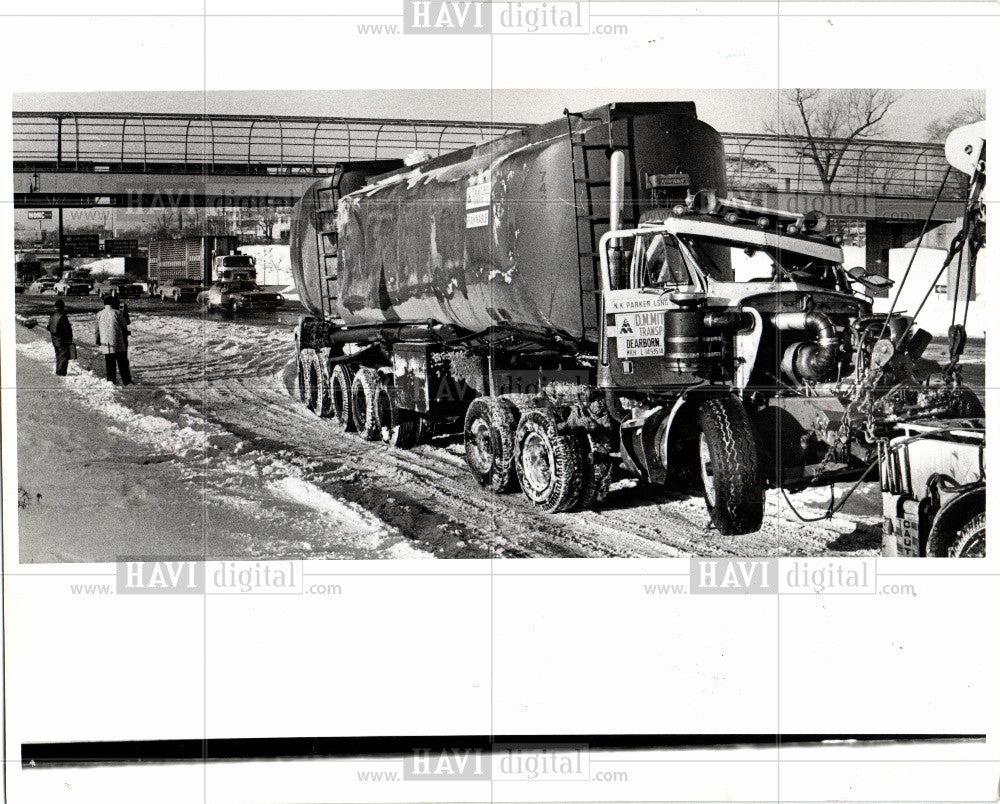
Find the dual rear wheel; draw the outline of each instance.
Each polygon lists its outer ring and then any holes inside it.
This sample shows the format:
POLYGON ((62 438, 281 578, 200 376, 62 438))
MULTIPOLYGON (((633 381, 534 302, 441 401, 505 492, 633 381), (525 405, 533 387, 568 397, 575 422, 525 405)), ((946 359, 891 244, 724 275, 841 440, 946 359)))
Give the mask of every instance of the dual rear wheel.
POLYGON ((372 367, 352 367, 342 362, 329 366, 315 349, 301 349, 298 356, 296 386, 301 402, 316 415, 330 418, 334 426, 342 432, 357 432, 364 440, 375 441, 382 440, 395 448, 409 448, 416 445, 425 433, 423 423, 417 415, 398 406, 391 382, 372 367))
POLYGON ((472 402, 466 415, 464 432, 466 461, 473 476, 480 485, 498 493, 510 491, 519 485, 527 498, 538 508, 547 512, 569 511, 581 507, 589 507, 606 495, 611 469, 611 462, 604 448, 583 431, 560 431, 558 422, 551 409, 541 408, 522 411, 511 401, 502 397, 479 397, 472 402))
MULTIPOLYGON (((555 415, 549 408, 522 410, 505 398, 480 397, 473 401, 466 416, 464 434, 467 466, 479 484, 498 493, 513 489, 516 481, 533 505, 546 512, 559 512, 591 507, 607 494, 613 465, 610 445, 594 434, 579 430, 561 430, 555 415)), ((697 416, 697 463, 707 509, 716 529, 727 536, 758 531, 763 521, 765 492, 758 439, 745 408, 737 398, 725 397, 703 401, 697 416)))

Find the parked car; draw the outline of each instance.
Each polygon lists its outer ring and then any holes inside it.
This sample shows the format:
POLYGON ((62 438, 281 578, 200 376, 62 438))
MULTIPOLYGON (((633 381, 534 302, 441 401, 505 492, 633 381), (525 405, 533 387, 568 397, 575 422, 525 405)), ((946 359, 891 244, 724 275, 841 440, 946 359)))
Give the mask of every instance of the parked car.
POLYGON ((53 290, 60 296, 81 295, 83 296, 88 295, 91 291, 92 283, 81 279, 63 277, 54 285, 53 290))
POLYGON ((95 284, 92 292, 102 298, 109 295, 114 297, 123 298, 137 298, 143 296, 143 288, 141 284, 126 277, 111 277, 95 284))
POLYGON ((41 294, 54 293, 55 286, 58 280, 55 277, 47 276, 36 280, 27 288, 27 293, 32 294, 41 294))
POLYGON ((160 284, 158 291, 158 295, 162 301, 170 300, 175 302, 188 301, 195 301, 198 297, 203 288, 200 282, 190 279, 179 278, 175 279, 167 279, 160 284))
POLYGON ((70 269, 63 271, 60 279, 55 284, 54 289, 57 294, 62 296, 77 295, 88 295, 94 283, 89 270, 87 269, 70 269))
POLYGON ((233 313, 254 310, 274 311, 284 305, 284 298, 278 293, 263 290, 253 281, 245 279, 227 280, 216 282, 206 291, 199 295, 200 300, 210 310, 226 310, 233 313))

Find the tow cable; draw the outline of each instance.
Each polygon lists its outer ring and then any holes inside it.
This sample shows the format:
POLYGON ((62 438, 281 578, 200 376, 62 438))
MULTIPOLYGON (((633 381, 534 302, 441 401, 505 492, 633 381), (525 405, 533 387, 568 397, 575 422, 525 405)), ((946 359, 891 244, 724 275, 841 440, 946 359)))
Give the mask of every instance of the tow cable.
POLYGON ((807 523, 817 522, 830 519, 842 509, 847 502, 874 469, 878 467, 879 462, 876 458, 867 468, 857 480, 845 493, 839 501, 835 501, 835 489, 834 484, 830 483, 830 505, 822 515, 814 517, 803 516, 795 507, 789 498, 785 488, 781 486, 781 492, 788 507, 798 520, 807 523))

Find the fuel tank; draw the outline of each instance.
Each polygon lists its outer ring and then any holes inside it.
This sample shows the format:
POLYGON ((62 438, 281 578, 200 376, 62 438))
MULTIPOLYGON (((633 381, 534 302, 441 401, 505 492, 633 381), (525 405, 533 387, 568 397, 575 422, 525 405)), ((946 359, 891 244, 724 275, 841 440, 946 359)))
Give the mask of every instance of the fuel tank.
POLYGON ((609 153, 621 149, 626 155, 625 225, 635 225, 643 211, 681 201, 689 190, 725 191, 725 159, 721 135, 697 118, 694 103, 611 104, 560 119, 388 174, 341 198, 337 210, 338 253, 335 280, 324 279, 317 243, 318 187, 310 188, 294 211, 291 242, 294 277, 303 303, 316 316, 341 318, 347 325, 432 321, 478 332, 497 324, 582 341, 596 340, 598 269, 595 257, 600 236, 609 228, 609 153))

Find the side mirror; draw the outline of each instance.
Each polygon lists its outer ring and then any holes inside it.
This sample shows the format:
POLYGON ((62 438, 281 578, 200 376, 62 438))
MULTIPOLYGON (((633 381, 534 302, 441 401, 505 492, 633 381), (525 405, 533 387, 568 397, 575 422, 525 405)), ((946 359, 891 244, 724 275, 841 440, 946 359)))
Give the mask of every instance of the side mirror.
POLYGON ((864 268, 857 266, 848 271, 849 276, 863 285, 867 288, 877 290, 886 289, 892 287, 894 283, 893 280, 878 274, 868 274, 864 268))

